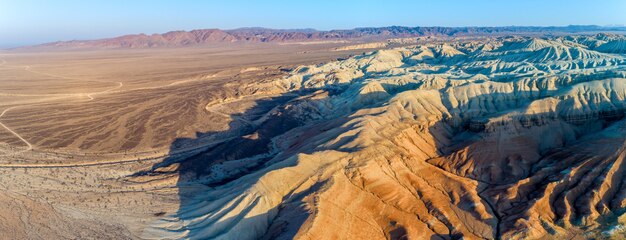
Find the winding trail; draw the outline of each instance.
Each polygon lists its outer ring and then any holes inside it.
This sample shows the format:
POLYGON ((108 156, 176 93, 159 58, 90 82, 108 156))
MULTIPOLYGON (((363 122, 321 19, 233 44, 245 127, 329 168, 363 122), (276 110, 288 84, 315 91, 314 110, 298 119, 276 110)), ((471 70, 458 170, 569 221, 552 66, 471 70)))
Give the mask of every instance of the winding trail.
MULTIPOLYGON (((47 96, 54 97, 80 97, 85 96, 89 98, 89 101, 94 100, 93 95, 102 94, 110 92, 120 88, 124 85, 122 82, 117 82, 118 86, 113 87, 100 92, 88 93, 64 94, 36 94, 32 95, 24 94, 8 94, 0 93, 0 95, 11 96, 39 96, 43 97, 47 96)), ((20 152, 28 151, 33 149, 33 145, 27 140, 19 134, 0 121, 0 125, 8 131, 27 145, 27 149, 20 152)), ((31 70, 31 67, 28 65, 23 67, 23 70, 27 71, 32 73, 45 75, 59 78, 68 79, 73 79, 67 77, 44 73, 31 70)), ((17 108, 21 106, 13 106, 3 110, 0 114, 0 119, 9 111, 17 108)), ((6 67, 7 60, 0 58, 1 61, 0 66, 6 67)))
POLYGON ((205 143, 201 145, 192 146, 176 150, 165 154, 161 154, 153 156, 137 159, 137 157, 128 157, 125 159, 118 159, 110 161, 81 162, 67 163, 60 163, 38 164, 0 164, 0 168, 70 168, 81 167, 98 166, 120 164, 137 162, 144 161, 150 161, 161 160, 164 158, 174 157, 178 157, 184 154, 193 154, 198 151, 203 151, 208 148, 221 143, 229 141, 238 137, 236 136, 221 139, 205 143))
MULTIPOLYGON (((105 161, 58 164, 0 164, 0 168, 50 168, 94 166, 130 163, 132 162, 156 160, 174 155, 183 154, 203 149, 207 147, 231 139, 227 138, 207 143, 197 146, 193 146, 181 149, 165 154, 139 159, 135 157, 131 157, 124 159, 118 159, 111 161, 105 161)), ((118 93, 137 90, 144 90, 165 88, 192 82, 208 80, 217 77, 218 73, 198 78, 181 80, 158 86, 142 87, 118 91, 116 91, 124 86, 123 82, 114 82, 118 85, 99 92, 83 93, 36 94, 4 93, 0 93, 0 96, 12 96, 35 97, 41 97, 39 102, 43 102, 69 98, 79 98, 88 97, 87 101, 91 101, 95 99, 95 95, 111 93, 118 93)), ((33 73, 58 78, 73 80, 113 83, 109 81, 91 80, 73 78, 32 70, 30 65, 22 66, 7 66, 7 60, 0 58, 0 66, 7 68, 21 69, 33 73)), ((24 152, 35 149, 33 145, 18 133, 0 121, 0 125, 9 132, 27 145, 27 149, 16 152, 18 153, 24 152)), ((0 114, 0 119, 11 110, 26 106, 24 104, 9 107, 3 110, 0 114)), ((253 126, 254 124, 244 119, 239 120, 253 126)))
MULTIPOLYGON (((24 151, 28 151, 32 149, 33 149, 33 145, 16 132, 14 131, 3 123, 1 122, 0 121, 0 126, 4 127, 4 128, 18 138, 28 146, 28 148, 24 151)), ((0 114, 0 118, 7 112, 12 109, 14 109, 18 107, 19 106, 14 106, 6 109, 0 114)))
MULTIPOLYGON (((63 76, 54 74, 47 73, 31 70, 31 67, 32 66, 28 65, 24 67, 24 70, 32 73, 37 74, 44 75, 52 77, 66 79, 70 80, 91 81, 107 83, 111 83, 113 82, 107 81, 96 80, 90 79, 88 80, 84 79, 80 79, 63 76)), ((114 87, 99 92, 87 93, 79 93, 68 95, 68 97, 71 96, 85 96, 90 99, 89 100, 89 101, 94 100, 93 94, 94 95, 95 95, 107 93, 123 87, 123 83, 121 82, 116 82, 118 85, 114 87)))
POLYGON ((166 84, 158 86, 142 87, 135 88, 118 91, 114 91, 123 87, 123 82, 115 82, 98 80, 90 79, 81 79, 69 77, 53 74, 32 70, 30 65, 18 66, 3 66, 7 63, 5 59, 0 58, 0 66, 7 68, 13 68, 22 69, 29 72, 36 74, 52 77, 65 79, 72 80, 89 81, 107 83, 117 83, 117 86, 98 92, 86 93, 69 93, 47 94, 31 94, 9 93, 4 93, 0 92, 0 96, 12 96, 35 97, 82 97, 84 96, 92 100, 94 99, 94 95, 109 93, 118 93, 130 91, 141 90, 147 90, 165 88, 183 84, 191 82, 203 81, 217 77, 219 73, 216 73, 199 78, 195 78, 176 81, 166 84))
POLYGON ((217 77, 218 73, 199 78, 195 78, 183 80, 176 81, 163 85, 158 86, 142 87, 130 89, 122 91, 115 91, 115 93, 130 91, 141 90, 148 90, 164 88, 175 86, 190 82, 202 81, 210 79, 217 77))
MULTIPOLYGON (((275 109, 276 107, 271 110, 266 112, 263 116, 260 117, 256 120, 252 121, 236 115, 237 114, 228 114, 221 112, 215 109, 225 104, 230 104, 241 101, 252 100, 249 98, 238 98, 240 99, 235 99, 228 101, 212 104, 205 106, 205 111, 228 118, 233 120, 242 122, 253 127, 256 126, 259 119, 263 119, 275 109)), ((261 95, 254 95, 252 99, 263 97, 267 97, 278 96, 275 94, 263 94, 261 95)), ((281 96, 291 96, 295 97, 300 96, 297 94, 288 93, 281 96)))
POLYGON ((86 94, 86 95, 89 99, 89 101, 94 100, 94 99, 93 95, 95 95, 107 93, 120 88, 123 87, 123 83, 121 82, 117 82, 118 84, 119 85, 112 88, 99 92, 91 93, 86 94))
POLYGON ((213 109, 205 108, 207 112, 222 116, 225 118, 233 119, 233 120, 242 122, 248 125, 252 126, 256 126, 256 124, 244 118, 238 116, 232 115, 231 115, 214 110, 213 109))

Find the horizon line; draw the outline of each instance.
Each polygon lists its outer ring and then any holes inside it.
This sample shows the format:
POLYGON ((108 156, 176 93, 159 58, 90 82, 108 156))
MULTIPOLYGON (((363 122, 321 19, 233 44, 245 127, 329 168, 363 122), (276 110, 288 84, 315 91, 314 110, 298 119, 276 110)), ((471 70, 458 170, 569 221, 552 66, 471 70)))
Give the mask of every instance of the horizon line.
POLYGON ((180 29, 165 31, 148 33, 146 32, 124 33, 96 38, 85 38, 63 39, 51 41, 43 41, 39 43, 30 44, 18 43, 3 44, 6 46, 0 46, 0 50, 8 50, 8 49, 52 43, 78 41, 94 41, 106 39, 110 39, 127 36, 140 35, 158 35, 173 32, 188 32, 202 30, 209 30, 232 31, 250 29, 278 30, 281 31, 312 31, 321 32, 344 31, 373 28, 389 28, 393 27, 408 28, 460 28, 505 28, 509 27, 530 28, 556 28, 579 27, 617 28, 622 28, 626 32, 626 24, 620 24, 598 25, 596 24, 571 24, 567 25, 492 25, 488 26, 484 25, 446 26, 439 26, 435 25, 425 26, 391 25, 381 26, 366 26, 347 28, 323 29, 319 29, 310 27, 296 28, 279 28, 259 26, 255 26, 231 28, 206 28, 180 29))

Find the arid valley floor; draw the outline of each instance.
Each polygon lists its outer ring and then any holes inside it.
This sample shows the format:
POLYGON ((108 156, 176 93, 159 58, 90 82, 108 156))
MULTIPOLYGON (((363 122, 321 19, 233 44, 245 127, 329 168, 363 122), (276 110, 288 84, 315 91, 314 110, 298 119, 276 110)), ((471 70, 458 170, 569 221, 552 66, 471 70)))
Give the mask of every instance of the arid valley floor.
POLYGON ((349 51, 332 51, 337 44, 309 45, 294 44, 290 45, 263 44, 206 48, 104 51, 64 51, 44 53, 22 52, 1 53, 0 116, 0 136, 2 203, 8 206, 1 214, 0 231, 4 237, 31 238, 105 236, 113 238, 139 236, 143 223, 167 213, 177 212, 178 204, 178 189, 176 176, 144 182, 132 180, 127 177, 173 156, 190 155, 233 137, 228 132, 245 126, 248 121, 230 116, 251 107, 257 99, 277 94, 240 87, 256 82, 269 81, 284 75, 298 64, 318 63, 353 54, 349 51), (229 106, 235 99, 238 104, 229 106))
POLYGON ((555 35, 551 36, 499 36, 396 39, 387 41, 328 41, 275 43, 217 44, 213 46, 116 49, 9 50, 0 52, 0 206, 0 239, 407 239, 622 239, 626 231, 626 119, 626 37, 618 34, 555 35))

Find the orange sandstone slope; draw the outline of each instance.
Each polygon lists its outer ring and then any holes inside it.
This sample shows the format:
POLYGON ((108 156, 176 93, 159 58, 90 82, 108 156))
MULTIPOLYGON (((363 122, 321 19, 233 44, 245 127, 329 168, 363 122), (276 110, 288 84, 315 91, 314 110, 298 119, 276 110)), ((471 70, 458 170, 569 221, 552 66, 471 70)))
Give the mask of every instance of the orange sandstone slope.
POLYGON ((249 119, 252 126, 239 138, 179 162, 181 192, 196 184, 210 185, 209 190, 189 190, 181 195, 180 210, 155 222, 144 232, 144 238, 287 239, 399 239, 531 239, 572 237, 589 238, 593 237, 608 238, 624 235, 626 200, 626 162, 626 122, 623 118, 626 107, 626 58, 612 41, 623 39, 603 40, 600 35, 558 37, 542 39, 517 37, 475 40, 381 50, 343 60, 297 68, 286 77, 272 82, 242 86, 259 92, 299 96, 285 101, 262 116, 249 119), (602 44, 611 44, 609 52, 601 52, 602 44))

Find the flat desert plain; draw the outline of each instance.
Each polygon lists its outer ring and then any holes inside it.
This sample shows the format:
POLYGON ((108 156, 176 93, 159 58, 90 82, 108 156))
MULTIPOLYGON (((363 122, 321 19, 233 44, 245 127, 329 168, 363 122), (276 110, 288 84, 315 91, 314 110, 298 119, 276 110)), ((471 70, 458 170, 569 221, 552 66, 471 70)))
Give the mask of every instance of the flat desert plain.
POLYGON ((256 105, 255 100, 273 96, 272 90, 261 92, 257 89, 246 89, 247 84, 272 80, 284 75, 298 65, 320 63, 359 53, 364 50, 332 51, 345 43, 289 44, 252 44, 181 48, 61 51, 0 51, 0 204, 10 207, 0 209, 0 233, 19 238, 81 238, 88 237, 133 238, 141 234, 144 222, 177 211, 179 199, 176 176, 165 174, 157 179, 131 181, 127 176, 146 169, 165 159, 191 155, 228 140, 249 123, 245 118, 236 115, 256 105))

